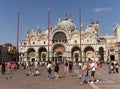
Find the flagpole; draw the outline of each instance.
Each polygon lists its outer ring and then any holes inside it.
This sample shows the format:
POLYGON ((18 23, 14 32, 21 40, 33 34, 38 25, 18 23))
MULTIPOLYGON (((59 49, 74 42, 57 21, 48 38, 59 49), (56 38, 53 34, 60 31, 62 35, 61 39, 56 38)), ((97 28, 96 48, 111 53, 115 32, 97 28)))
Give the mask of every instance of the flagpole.
POLYGON ((50 60, 49 57, 49 51, 50 39, 49 40, 50 32, 50 8, 48 8, 48 62, 50 60))
POLYGON ((81 36, 82 27, 81 24, 81 11, 80 9, 79 16, 80 22, 79 20, 80 26, 80 60, 82 63, 82 48, 81 45, 82 47, 81 43, 82 45, 81 36))
POLYGON ((17 51, 16 54, 16 63, 19 59, 19 51, 18 47, 19 41, 19 23, 20 11, 18 9, 18 15, 17 28, 17 38, 16 51, 17 51))

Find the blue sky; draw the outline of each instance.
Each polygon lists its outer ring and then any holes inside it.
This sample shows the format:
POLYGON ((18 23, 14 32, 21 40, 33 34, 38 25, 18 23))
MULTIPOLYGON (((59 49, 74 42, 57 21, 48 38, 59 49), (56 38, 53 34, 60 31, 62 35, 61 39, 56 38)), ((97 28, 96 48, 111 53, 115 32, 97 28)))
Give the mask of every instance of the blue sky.
POLYGON ((120 0, 0 0, 0 44, 9 43, 16 45, 16 33, 17 25, 18 9, 20 9, 20 37, 19 41, 24 39, 25 37, 26 28, 29 27, 31 30, 32 28, 37 29, 38 24, 40 26, 42 31, 44 31, 44 29, 47 29, 48 23, 48 8, 50 8, 50 19, 51 25, 54 27, 56 25, 58 17, 59 17, 62 19, 64 18, 66 11, 68 12, 79 30, 79 12, 81 9, 82 15, 82 22, 84 26, 84 30, 86 28, 88 24, 92 21, 98 20, 100 23, 100 34, 102 35, 109 34, 107 35, 112 35, 113 33, 113 28, 114 28, 116 24, 120 24, 120 4, 119 6, 120 0))

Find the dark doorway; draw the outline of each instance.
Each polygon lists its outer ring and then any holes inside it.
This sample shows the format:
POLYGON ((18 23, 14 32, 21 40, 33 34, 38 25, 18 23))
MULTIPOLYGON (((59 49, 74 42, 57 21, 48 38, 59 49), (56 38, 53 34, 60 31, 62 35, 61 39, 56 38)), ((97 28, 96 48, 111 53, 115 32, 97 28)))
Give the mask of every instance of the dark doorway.
POLYGON ((46 48, 42 47, 39 49, 39 61, 43 61, 45 60, 46 62, 46 55, 47 51, 46 48), (43 53, 43 54, 42 55, 42 53, 43 53), (42 60, 42 59, 43 59, 44 60, 42 60))
POLYGON ((110 59, 111 61, 115 61, 115 56, 114 55, 110 55, 110 59))
POLYGON ((78 62, 78 57, 79 57, 77 52, 76 54, 75 52, 75 62, 78 62))
POLYGON ((100 55, 99 60, 100 62, 104 62, 104 49, 105 48, 101 47, 99 49, 99 57, 100 55))
POLYGON ((62 56, 58 56, 58 61, 61 62, 62 62, 62 56))
POLYGON ((75 58, 75 62, 78 62, 78 58, 75 58))
POLYGON ((32 62, 35 62, 35 58, 32 58, 32 62))

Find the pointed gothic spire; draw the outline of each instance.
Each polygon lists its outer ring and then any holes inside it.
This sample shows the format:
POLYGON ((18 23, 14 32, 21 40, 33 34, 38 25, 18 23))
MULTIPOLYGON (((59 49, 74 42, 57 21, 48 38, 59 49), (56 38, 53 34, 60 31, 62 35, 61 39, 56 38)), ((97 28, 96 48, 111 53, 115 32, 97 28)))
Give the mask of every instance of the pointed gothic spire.
POLYGON ((67 9, 65 15, 64 20, 68 20, 68 14, 67 9))
POLYGON ((29 37, 30 33, 29 27, 27 27, 26 30, 26 36, 29 37))
POLYGON ((39 35, 41 33, 40 26, 38 26, 37 29, 37 35, 39 35))
POLYGON ((58 23, 60 23, 61 19, 62 18, 58 17, 58 23))
POLYGON ((32 28, 32 34, 34 34, 34 28, 32 28))

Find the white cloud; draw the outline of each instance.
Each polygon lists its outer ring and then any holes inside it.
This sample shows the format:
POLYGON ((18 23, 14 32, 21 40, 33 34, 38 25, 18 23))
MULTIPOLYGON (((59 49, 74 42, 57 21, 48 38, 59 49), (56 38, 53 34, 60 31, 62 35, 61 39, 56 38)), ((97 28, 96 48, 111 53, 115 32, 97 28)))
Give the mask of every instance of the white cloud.
POLYGON ((108 7, 104 8, 97 8, 93 11, 98 12, 107 12, 112 10, 112 8, 108 7))

